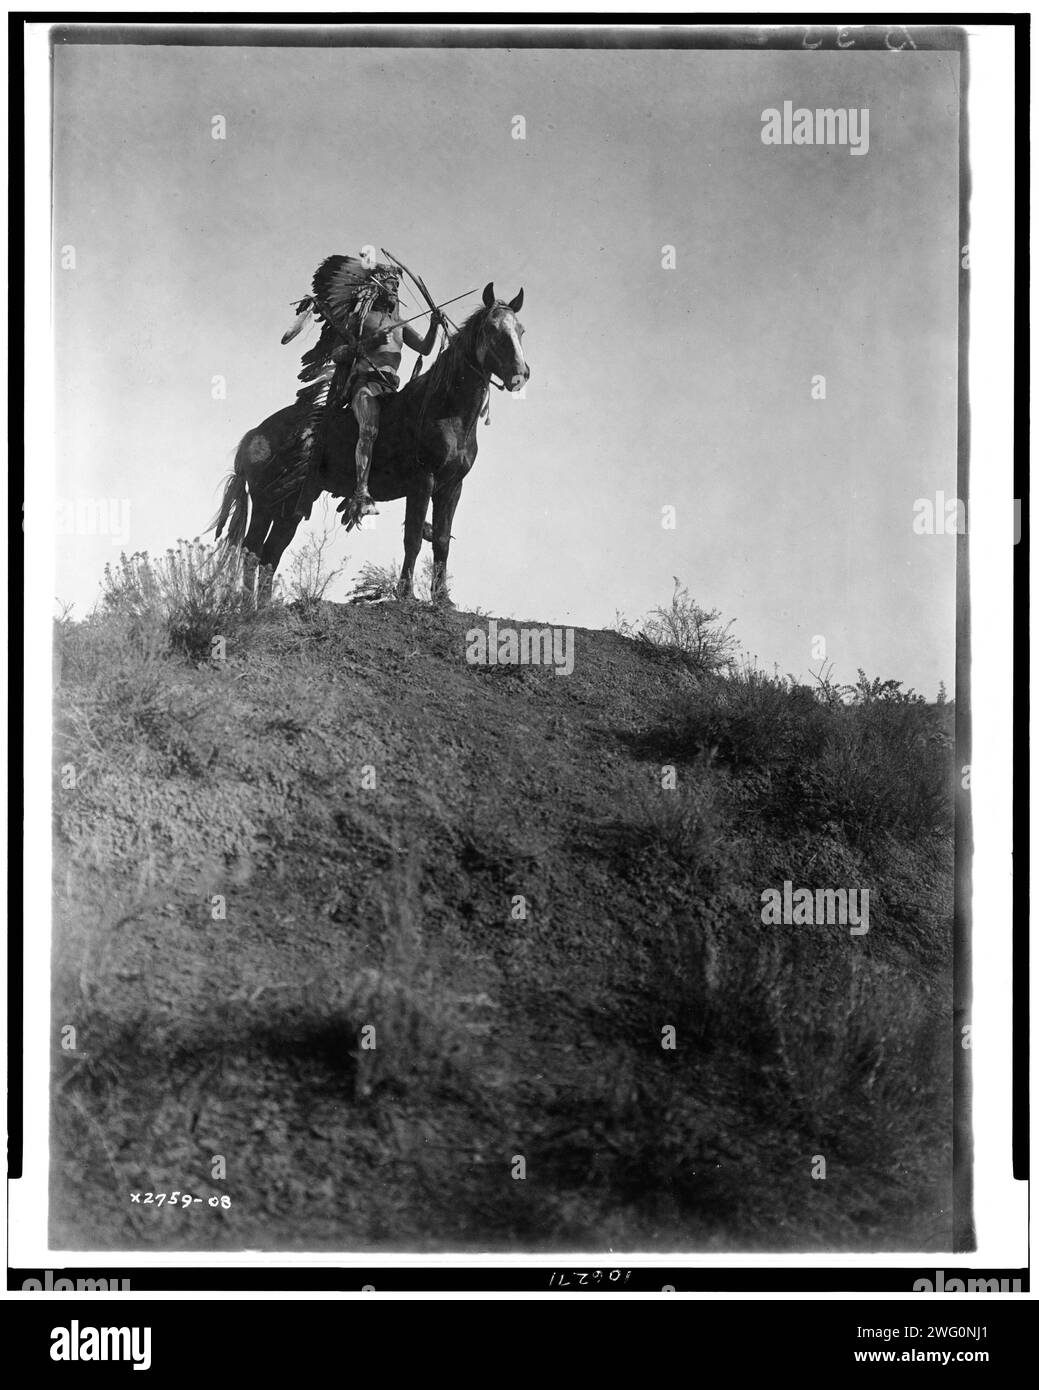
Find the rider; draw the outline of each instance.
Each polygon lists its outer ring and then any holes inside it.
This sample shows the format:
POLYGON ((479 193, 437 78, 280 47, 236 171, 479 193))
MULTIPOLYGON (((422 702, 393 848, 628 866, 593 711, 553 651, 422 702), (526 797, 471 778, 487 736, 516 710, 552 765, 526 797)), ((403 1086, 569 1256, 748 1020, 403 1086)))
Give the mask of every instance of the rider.
POLYGON ((348 404, 358 422, 358 439, 356 450, 356 485, 354 495, 340 504, 344 525, 350 528, 363 517, 378 513, 367 486, 379 426, 380 396, 395 393, 400 387, 398 372, 404 343, 423 357, 433 349, 438 328, 445 323, 443 315, 437 309, 425 337, 420 338, 411 327, 399 321, 398 278, 377 272, 372 276, 378 288, 375 298, 359 323, 355 314, 341 344, 330 355, 336 367, 329 394, 329 403, 332 409, 348 404))

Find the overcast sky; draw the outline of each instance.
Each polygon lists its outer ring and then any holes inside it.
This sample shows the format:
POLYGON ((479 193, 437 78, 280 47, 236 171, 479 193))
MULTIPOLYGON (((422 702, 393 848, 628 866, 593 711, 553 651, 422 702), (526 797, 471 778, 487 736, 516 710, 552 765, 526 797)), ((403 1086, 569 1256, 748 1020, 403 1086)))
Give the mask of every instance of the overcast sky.
MULTIPOLYGON (((496 394, 455 519, 451 567, 457 604, 520 619, 599 627, 667 600, 677 575, 701 603, 737 620, 733 631, 762 663, 805 677, 820 635, 841 679, 862 668, 933 693, 954 667, 954 536, 914 533, 914 501, 956 492, 956 345, 958 278, 958 57, 934 53, 559 51, 142 47, 60 46, 55 55, 55 306, 60 497, 129 500, 129 549, 158 553, 209 524, 239 436, 294 396, 302 341, 279 343, 317 263, 329 254, 387 245, 444 299, 491 280, 506 299, 525 287, 525 347, 533 375, 523 401, 496 394), (801 107, 869 108, 870 148, 763 145, 761 113, 788 100, 801 107), (826 399, 812 399, 812 377, 825 376, 826 399), (226 139, 212 139, 214 116, 226 119, 226 139), (675 247, 675 269, 662 268, 662 247, 675 247), (226 399, 213 399, 213 377, 226 378, 226 399), (676 529, 662 528, 663 507, 675 507, 676 529), (61 268, 65 246, 75 247, 75 269, 61 268)), ((88 611, 104 564, 119 553, 106 536, 62 537, 54 593, 88 611)), ((399 557, 404 501, 383 504, 375 532, 339 541, 350 567, 399 557)))

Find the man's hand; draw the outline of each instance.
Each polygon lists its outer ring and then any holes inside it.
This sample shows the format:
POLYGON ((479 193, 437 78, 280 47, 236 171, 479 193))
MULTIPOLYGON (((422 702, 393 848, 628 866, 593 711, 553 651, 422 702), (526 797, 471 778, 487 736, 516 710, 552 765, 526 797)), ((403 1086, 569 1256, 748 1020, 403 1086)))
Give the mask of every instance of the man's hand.
POLYGON ((409 324, 403 331, 405 343, 420 355, 425 356, 430 352, 435 344, 437 331, 443 322, 443 317, 439 310, 434 310, 431 315, 431 321, 424 337, 420 338, 409 324))

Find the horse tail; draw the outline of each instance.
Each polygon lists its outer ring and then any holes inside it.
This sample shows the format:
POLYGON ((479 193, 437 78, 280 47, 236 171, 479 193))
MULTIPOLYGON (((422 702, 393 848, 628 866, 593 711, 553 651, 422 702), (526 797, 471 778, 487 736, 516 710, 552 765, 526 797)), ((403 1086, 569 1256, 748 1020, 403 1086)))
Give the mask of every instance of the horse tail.
POLYGON ((219 540, 226 524, 227 528, 227 544, 233 547, 239 547, 244 540, 248 524, 249 496, 244 465, 244 453, 247 437, 240 442, 236 453, 233 471, 227 476, 221 506, 209 529, 215 531, 215 538, 219 540))

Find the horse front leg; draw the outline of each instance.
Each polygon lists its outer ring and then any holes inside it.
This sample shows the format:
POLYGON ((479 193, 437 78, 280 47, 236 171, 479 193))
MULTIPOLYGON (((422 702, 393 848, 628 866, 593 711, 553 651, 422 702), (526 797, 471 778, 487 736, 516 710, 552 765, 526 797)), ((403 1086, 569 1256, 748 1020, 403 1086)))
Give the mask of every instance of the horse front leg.
POLYGON ((452 609, 454 605, 449 593, 447 567, 451 536, 451 528, 462 485, 462 478, 439 493, 435 493, 433 499, 433 579, 431 597, 433 604, 452 609))
POLYGON ((403 564, 397 587, 397 600, 408 600, 413 598, 414 567, 419 554, 426 529, 425 522, 432 490, 432 478, 430 474, 421 480, 414 491, 408 493, 404 529, 404 555, 403 564))

